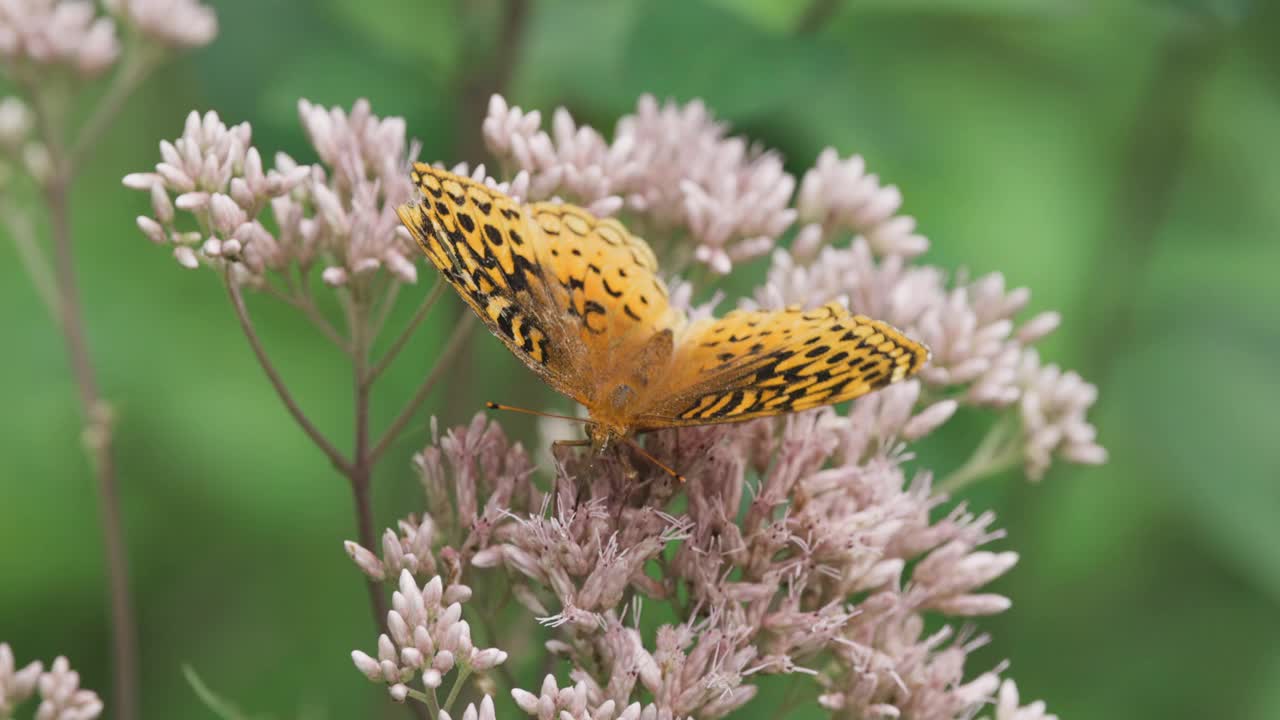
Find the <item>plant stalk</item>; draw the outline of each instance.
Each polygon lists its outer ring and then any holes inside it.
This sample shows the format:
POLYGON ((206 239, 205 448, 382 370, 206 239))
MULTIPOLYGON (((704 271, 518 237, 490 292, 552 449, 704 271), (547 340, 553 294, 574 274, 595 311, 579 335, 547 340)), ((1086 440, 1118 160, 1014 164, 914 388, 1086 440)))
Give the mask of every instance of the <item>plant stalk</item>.
MULTIPOLYGON (((370 452, 369 418, 370 384, 365 382, 370 344, 364 325, 369 316, 356 300, 352 311, 354 321, 351 328, 353 401, 355 417, 353 461, 348 475, 355 503, 357 531, 360 544, 372 550, 377 547, 377 535, 372 504, 372 477, 375 461, 370 452)), ((387 604, 382 583, 367 577, 366 583, 376 627, 384 630, 387 619, 387 604)))
POLYGON ((137 681, 138 677, 137 630, 129 581, 127 552, 119 503, 117 479, 113 453, 112 410, 102 397, 88 346, 76 276, 68 194, 70 178, 59 161, 58 169, 43 190, 50 217, 54 259, 53 271, 58 299, 56 306, 73 377, 78 391, 84 425, 83 439, 90 458, 99 496, 97 505, 104 547, 112 628, 112 655, 115 717, 124 720, 136 719, 138 710, 137 681))

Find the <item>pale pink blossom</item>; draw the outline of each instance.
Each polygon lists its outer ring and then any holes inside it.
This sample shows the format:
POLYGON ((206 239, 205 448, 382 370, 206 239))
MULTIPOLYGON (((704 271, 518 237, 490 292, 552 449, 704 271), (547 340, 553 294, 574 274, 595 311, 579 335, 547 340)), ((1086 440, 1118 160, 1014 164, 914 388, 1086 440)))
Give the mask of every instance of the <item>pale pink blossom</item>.
POLYGON ((211 43, 218 31, 217 17, 213 10, 197 0, 103 0, 107 9, 127 23, 136 27, 141 34, 163 45, 176 48, 200 47, 211 43))
POLYGON ((867 172, 865 160, 857 154, 842 160, 834 149, 829 147, 820 152, 814 167, 804 174, 796 202, 800 220, 811 230, 793 246, 795 252, 802 257, 812 257, 823 238, 844 230, 863 236, 878 255, 893 255, 911 258, 924 253, 928 248, 928 241, 917 232, 914 218, 897 214, 902 202, 902 194, 896 186, 882 186, 877 175, 867 172))
POLYGON ((68 660, 60 655, 53 662, 48 672, 43 673, 38 680, 37 687, 41 700, 35 715, 35 720, 92 720, 100 715, 103 709, 103 703, 96 693, 90 690, 80 688, 80 678, 78 673, 71 669, 68 660))
POLYGON ((1097 399, 1097 389, 1074 372, 1064 371, 1054 364, 1041 365, 1038 354, 1032 349, 1023 353, 1018 370, 1017 381, 1022 390, 1018 408, 1025 439, 1024 454, 1028 477, 1041 479, 1055 456, 1075 463, 1095 465, 1106 463, 1107 451, 1097 443, 1097 431, 1085 416, 1097 399))
POLYGON ((84 77, 92 77, 100 74, 115 63, 120 54, 120 46, 112 18, 98 15, 96 5, 89 0, 0 0, 0 59, 7 63, 27 63, 38 66, 58 65, 71 68, 84 77))
POLYGON ((42 664, 38 661, 34 661, 18 669, 11 647, 6 643, 0 643, 0 717, 11 717, 15 708, 33 695, 43 670, 42 664))
POLYGON ((1016 683, 1012 680, 1004 680, 1000 686, 992 715, 984 715, 982 720, 1057 720, 1057 716, 1046 712, 1046 704, 1042 701, 1036 701, 1024 706, 1020 704, 1019 694, 1016 683))
POLYGON ((269 273, 283 273, 293 267, 304 273, 320 262, 322 282, 334 287, 362 281, 377 272, 385 272, 400 283, 416 284, 418 252, 401 226, 394 209, 413 195, 406 168, 417 150, 406 141, 404 120, 374 117, 366 100, 357 101, 351 110, 318 107, 302 99, 299 104, 299 117, 322 163, 305 165, 282 153, 275 154, 273 168, 267 168, 259 150, 252 145, 248 122, 228 128, 215 113, 189 114, 182 138, 160 144, 161 159, 153 171, 126 175, 124 185, 151 193, 154 215, 137 223, 151 241, 174 245, 177 261, 190 268, 195 260, 234 273, 239 281, 263 287, 269 273))
POLYGON ((378 638, 376 657, 357 650, 350 655, 357 669, 373 682, 385 683, 392 698, 403 702, 412 683, 419 683, 423 689, 433 690, 441 686, 445 676, 457 667, 463 668, 466 673, 487 671, 507 660, 507 654, 496 648, 479 649, 472 643, 470 626, 462 617, 462 606, 471 596, 471 588, 457 583, 446 585, 438 575, 419 588, 409 569, 404 569, 399 576, 398 589, 392 596, 392 609, 387 616, 387 632, 378 638))
POLYGON ((661 105, 648 94, 640 99, 635 113, 619 119, 611 142, 593 128, 576 124, 566 109, 555 111, 550 135, 541 129, 541 114, 509 106, 501 96, 492 97, 483 132, 491 152, 530 175, 529 188, 532 200, 563 194, 601 216, 627 209, 646 218, 654 229, 671 234, 678 228, 688 232, 693 241, 684 260, 694 260, 723 275, 734 263, 766 254, 797 216, 790 204, 796 180, 783 170, 781 158, 728 134, 727 126, 717 121, 699 100, 681 106, 671 102, 661 105))

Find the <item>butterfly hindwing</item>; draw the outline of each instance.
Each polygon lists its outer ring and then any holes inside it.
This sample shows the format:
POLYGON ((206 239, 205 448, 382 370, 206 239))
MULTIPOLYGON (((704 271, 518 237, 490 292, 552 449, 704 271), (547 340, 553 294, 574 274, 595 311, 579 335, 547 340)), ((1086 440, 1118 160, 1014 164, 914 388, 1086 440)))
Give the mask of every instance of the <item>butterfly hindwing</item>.
POLYGON ((885 323, 851 313, 836 302, 812 310, 734 311, 722 318, 695 323, 681 336, 672 364, 671 378, 650 406, 641 410, 635 424, 638 429, 730 422, 804 410, 849 400, 915 374, 929 357, 927 349, 885 323))
POLYGON ((667 288, 657 275, 657 261, 645 241, 632 235, 615 219, 599 219, 573 204, 537 203, 528 207, 532 220, 545 242, 541 259, 549 284, 556 289, 556 304, 576 322, 579 336, 595 362, 597 372, 617 365, 620 359, 629 357, 656 333, 677 326, 683 317, 669 306, 667 288))

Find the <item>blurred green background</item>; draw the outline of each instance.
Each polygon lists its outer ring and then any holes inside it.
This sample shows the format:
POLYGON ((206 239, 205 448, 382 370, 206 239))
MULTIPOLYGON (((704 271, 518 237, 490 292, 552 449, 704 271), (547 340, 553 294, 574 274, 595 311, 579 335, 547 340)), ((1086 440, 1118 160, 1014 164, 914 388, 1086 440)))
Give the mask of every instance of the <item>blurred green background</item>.
MULTIPOLYGON (((148 199, 119 185, 121 176, 158 162, 157 140, 177 137, 189 109, 216 109, 228 123, 250 120, 258 148, 313 160, 296 119, 296 99, 346 106, 367 96, 379 115, 404 115, 428 159, 474 160, 479 120, 462 97, 504 83, 510 101, 547 112, 559 103, 606 131, 643 91, 685 100, 700 96, 737 130, 778 148, 799 175, 826 145, 861 154, 886 183, 898 184, 933 247, 925 261, 982 272, 997 270, 1034 292, 1031 310, 1060 309, 1066 321, 1041 352, 1101 386, 1093 418, 1113 459, 1102 469, 1057 466, 1041 486, 1010 476, 989 480, 969 493, 978 508, 995 508, 1022 562, 994 588, 1014 598, 1013 610, 979 624, 995 641, 971 659, 971 674, 1008 657, 1025 699, 1043 698, 1062 718, 1280 718, 1280 321, 1280 7, 1237 0, 908 0, 529 3, 509 78, 492 65, 504 4, 405 0, 226 0, 216 3, 222 30, 214 44, 163 70, 135 97, 76 186, 74 224, 91 340, 107 395, 117 405, 119 467, 141 636, 145 718, 210 717, 181 676, 183 662, 244 708, 280 717, 368 717, 381 692, 352 669, 347 653, 374 645, 364 586, 340 548, 354 533, 349 490, 283 411, 248 350, 216 277, 182 270, 133 226, 148 199)), ((90 688, 110 685, 103 567, 92 480, 78 442, 79 417, 60 339, 7 243, 0 244, 0 324, 7 338, 0 363, 0 633, 24 660, 67 654, 90 688)), ((348 438, 348 367, 311 328, 274 302, 251 304, 270 350, 311 416, 332 436, 348 438)), ((429 405, 445 422, 464 421, 487 399, 546 402, 496 343, 476 334, 475 349, 511 371, 482 385, 462 372, 429 405)), ((459 305, 450 297, 380 386, 375 423, 386 424, 420 378, 459 305)), ((376 486, 380 524, 419 507, 408 457, 426 435, 420 424, 384 464, 376 486)), ((926 447, 926 463, 946 471, 961 463, 969 437, 926 447)), ((768 696, 747 713, 767 717, 774 709, 768 696)), ((532 437, 533 423, 507 422, 532 437)))

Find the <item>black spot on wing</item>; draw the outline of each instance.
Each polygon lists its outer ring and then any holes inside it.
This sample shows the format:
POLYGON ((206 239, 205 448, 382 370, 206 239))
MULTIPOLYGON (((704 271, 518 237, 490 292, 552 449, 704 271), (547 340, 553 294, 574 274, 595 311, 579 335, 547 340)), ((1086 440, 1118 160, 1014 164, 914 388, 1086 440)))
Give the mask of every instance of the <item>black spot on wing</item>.
POLYGON ((592 322, 592 318, 597 316, 603 319, 606 314, 605 308, 599 303, 593 300, 588 300, 583 303, 582 321, 584 326, 591 332, 597 334, 603 333, 607 326, 603 324, 599 327, 593 327, 592 322))

